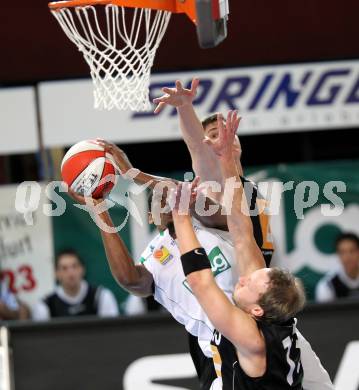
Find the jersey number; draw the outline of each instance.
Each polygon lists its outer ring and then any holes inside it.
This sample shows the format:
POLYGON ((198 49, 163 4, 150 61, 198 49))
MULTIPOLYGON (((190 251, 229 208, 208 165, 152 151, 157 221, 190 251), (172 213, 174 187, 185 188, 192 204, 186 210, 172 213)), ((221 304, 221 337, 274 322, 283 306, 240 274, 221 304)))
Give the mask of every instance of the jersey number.
POLYGON ((298 373, 300 369, 300 362, 294 362, 290 357, 290 352, 292 348, 293 339, 289 336, 284 339, 282 343, 284 348, 286 351, 286 356, 287 362, 290 368, 288 373, 287 376, 287 381, 290 386, 292 386, 293 382, 294 382, 293 377, 295 371, 298 373))

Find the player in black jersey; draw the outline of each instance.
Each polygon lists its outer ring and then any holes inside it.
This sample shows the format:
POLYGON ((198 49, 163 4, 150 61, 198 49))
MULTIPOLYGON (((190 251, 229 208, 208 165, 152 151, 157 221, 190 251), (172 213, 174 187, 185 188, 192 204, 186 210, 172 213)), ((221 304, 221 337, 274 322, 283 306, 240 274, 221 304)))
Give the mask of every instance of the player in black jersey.
MULTIPOLYGON (((242 176, 241 178, 248 201, 248 207, 251 212, 251 219, 253 227, 254 237, 257 244, 261 249, 267 265, 269 268, 273 250, 273 244, 270 238, 270 233, 269 216, 264 213, 259 213, 259 210, 264 210, 263 203, 265 201, 259 193, 257 185, 253 182, 242 176)), ((201 390, 209 390, 211 384, 216 377, 216 373, 213 367, 212 360, 203 354, 198 342, 198 338, 188 333, 189 347, 190 353, 197 372, 201 390)), ((112 155, 122 173, 125 173, 133 167, 126 154, 115 145, 102 140, 98 140, 99 144, 104 147, 106 151, 112 155)), ((203 122, 202 139, 204 135, 212 140, 217 139, 218 135, 217 117, 210 116, 203 122)), ((156 177, 146 173, 137 170, 137 176, 133 178, 137 184, 142 185, 152 181, 151 188, 160 181, 173 181, 173 179, 156 177)), ((210 224, 208 217, 202 219, 198 214, 196 216, 204 226, 227 229, 227 222, 225 216, 213 216, 210 224)), ((238 136, 233 144, 236 152, 236 162, 241 172, 242 170, 238 153, 238 147, 240 148, 238 136)), ((198 168, 201 164, 197 161, 194 165, 200 173, 202 168, 198 168)), ((212 154, 212 160, 216 158, 215 154, 205 145, 212 154)), ((221 180, 215 176, 206 178, 212 180, 216 179, 221 180)), ((202 155, 205 164, 209 158, 202 155)), ((216 192, 218 202, 221 200, 216 192)), ((192 158, 196 159, 191 152, 192 158)))
MULTIPOLYGON (((174 88, 170 88, 166 87, 162 88, 164 95, 153 100, 156 105, 155 113, 159 112, 166 106, 174 107, 177 111, 181 132, 185 143, 191 156, 193 170, 196 176, 200 176, 201 182, 210 182, 222 185, 222 190, 218 191, 210 187, 207 188, 207 195, 222 204, 224 179, 217 159, 212 149, 202 141, 206 138, 214 142, 218 137, 218 119, 217 114, 212 114, 200 120, 197 115, 194 108, 194 102, 199 84, 199 79, 193 78, 190 89, 184 88, 181 82, 177 80, 174 88)), ((271 236, 269 217, 265 212, 265 200, 259 192, 256 184, 245 178, 241 162, 242 150, 239 138, 235 135, 232 146, 235 163, 244 186, 251 213, 251 220, 253 224, 254 237, 264 256, 268 268, 273 254, 274 248, 271 236)), ((205 226, 212 227, 220 227, 220 222, 211 226, 206 225, 206 221, 201 221, 205 226)))
MULTIPOLYGON (((212 388, 247 390, 301 390, 303 373, 300 358, 300 351, 297 347, 294 316, 303 307, 305 300, 303 289, 299 281, 287 272, 276 268, 272 269, 266 268, 263 256, 253 236, 253 228, 245 206, 247 202, 241 203, 245 196, 232 152, 233 138, 239 123, 236 112, 229 112, 225 126, 219 125, 220 135, 216 142, 208 141, 218 157, 224 177, 228 179, 235 176, 236 182, 232 204, 232 208, 227 217, 229 229, 234 243, 240 277, 233 294, 234 305, 217 285, 210 270, 211 266, 206 254, 196 238, 189 215, 179 212, 178 208, 173 211, 174 222, 178 241, 182 255, 182 265, 190 287, 213 324, 216 328, 213 338, 214 363, 219 377, 213 384, 212 388)), ((219 117, 218 123, 223 123, 219 117)))
MULTIPOLYGON (((199 80, 194 78, 189 89, 183 87, 181 82, 177 80, 174 88, 163 88, 164 95, 153 100, 157 105, 155 112, 159 112, 164 106, 173 106, 177 111, 181 132, 191 157, 193 170, 196 176, 200 177, 202 182, 211 181, 223 185, 223 179, 217 159, 210 147, 203 143, 205 136, 214 142, 218 137, 218 123, 216 114, 209 115, 200 121, 195 111, 193 103, 196 97, 199 80)), ((238 137, 234 137, 233 149, 238 170, 245 187, 246 196, 251 212, 254 236, 258 245, 262 251, 267 265, 269 268, 274 249, 270 229, 269 216, 264 212, 257 212, 265 209, 265 201, 259 192, 256 184, 244 177, 243 169, 241 162, 242 148, 238 137)), ((188 333, 190 353, 200 381, 200 390, 208 390, 210 384, 216 376, 210 359, 204 355, 198 343, 198 338, 188 333)), ((223 191, 216 192, 209 189, 208 195, 220 203, 222 201, 223 191)), ((207 227, 218 227, 222 224, 217 220, 217 224, 208 225, 205 221, 200 221, 207 227)))

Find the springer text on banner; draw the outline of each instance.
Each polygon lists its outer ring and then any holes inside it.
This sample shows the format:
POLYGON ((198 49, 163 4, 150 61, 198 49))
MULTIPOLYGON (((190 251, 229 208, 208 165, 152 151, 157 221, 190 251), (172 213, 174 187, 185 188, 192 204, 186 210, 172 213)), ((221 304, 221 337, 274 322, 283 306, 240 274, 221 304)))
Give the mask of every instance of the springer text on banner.
MULTIPOLYGON (((196 98, 193 103, 200 118, 215 112, 225 112, 230 109, 238 109, 243 118, 239 133, 253 135, 267 133, 274 133, 355 127, 359 126, 359 61, 348 61, 315 63, 223 69, 207 71, 193 71, 177 73, 163 73, 151 75, 150 98, 161 96, 163 87, 174 85, 175 80, 181 80, 186 87, 190 86, 193 77, 199 77, 200 83, 196 98)), ((124 143, 181 139, 176 110, 172 107, 166 107, 157 115, 153 113, 154 106, 147 112, 117 111, 98 111, 93 109, 91 80, 74 80, 76 81, 46 82, 40 85, 40 109, 43 126, 45 147, 70 145, 80 140, 99 137, 120 143, 124 143)))

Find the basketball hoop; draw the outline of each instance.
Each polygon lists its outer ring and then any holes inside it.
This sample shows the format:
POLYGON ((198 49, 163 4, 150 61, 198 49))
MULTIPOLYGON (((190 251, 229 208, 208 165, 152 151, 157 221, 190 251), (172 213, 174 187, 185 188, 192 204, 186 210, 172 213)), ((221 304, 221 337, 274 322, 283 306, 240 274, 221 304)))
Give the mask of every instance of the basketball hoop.
POLYGON ((50 3, 49 8, 70 40, 76 45, 89 65, 94 89, 94 108, 110 110, 116 108, 121 110, 146 111, 151 109, 149 97, 150 74, 156 52, 165 33, 172 13, 186 13, 195 24, 198 19, 204 27, 199 30, 197 25, 198 35, 204 42, 203 46, 209 47, 218 44, 226 36, 226 29, 221 36, 217 23, 223 24, 223 8, 219 5, 227 0, 213 0, 217 7, 210 4, 205 7, 214 16, 213 23, 217 24, 209 27, 208 18, 203 10, 197 17, 199 7, 197 3, 203 3, 203 0, 73 0, 50 3), (209 39, 210 43, 204 41, 209 39))

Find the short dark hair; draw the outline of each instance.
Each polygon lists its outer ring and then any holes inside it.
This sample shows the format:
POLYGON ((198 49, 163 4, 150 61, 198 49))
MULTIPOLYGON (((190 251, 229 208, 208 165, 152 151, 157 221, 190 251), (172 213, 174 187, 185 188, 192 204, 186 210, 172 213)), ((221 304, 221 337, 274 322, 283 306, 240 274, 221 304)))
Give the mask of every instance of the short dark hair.
POLYGON ((218 114, 220 113, 214 113, 204 117, 201 121, 201 123, 204 130, 205 128, 205 127, 215 122, 217 122, 218 114))
POLYGON ((71 248, 67 248, 58 252, 55 258, 55 266, 56 270, 58 268, 60 259, 64 256, 67 255, 73 256, 77 258, 80 264, 80 265, 84 267, 84 263, 76 250, 71 248))
POLYGON ((277 268, 272 268, 269 272, 269 286, 267 290, 260 298, 258 302, 264 313, 263 316, 256 319, 272 323, 283 323, 294 317, 297 313, 303 309, 306 301, 304 288, 301 281, 288 271, 277 268))
POLYGON ((338 250, 338 247, 342 241, 348 240, 353 241, 359 248, 359 238, 355 233, 349 232, 344 232, 346 233, 342 233, 337 236, 335 242, 335 249, 338 250))

